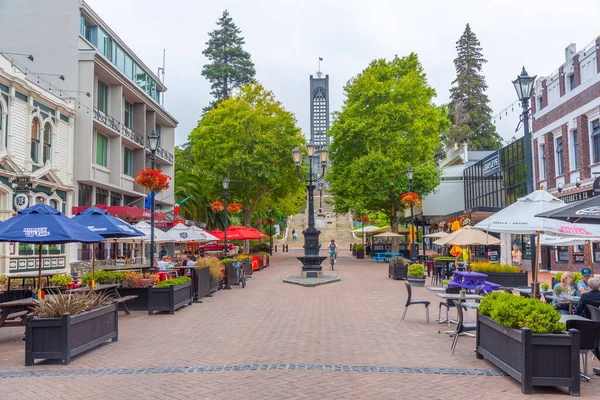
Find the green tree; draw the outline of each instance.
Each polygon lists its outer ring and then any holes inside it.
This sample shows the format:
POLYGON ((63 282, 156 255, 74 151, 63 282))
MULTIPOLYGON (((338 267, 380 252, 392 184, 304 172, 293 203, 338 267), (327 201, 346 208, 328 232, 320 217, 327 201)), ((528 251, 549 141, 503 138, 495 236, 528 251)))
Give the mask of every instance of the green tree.
POLYGON ((206 112, 215 107, 223 100, 230 97, 234 89, 253 82, 256 72, 250 53, 242 49, 245 41, 241 35, 241 31, 235 24, 226 9, 217 23, 218 28, 209 33, 209 39, 206 43, 207 47, 203 53, 211 62, 203 66, 202 74, 211 84, 211 93, 215 99, 204 111, 206 112))
POLYGON ((466 142, 471 150, 498 150, 502 145, 501 137, 497 134, 496 129, 492 122, 492 111, 489 105, 489 100, 486 94, 487 85, 482 74, 482 65, 488 61, 483 58, 481 45, 475 34, 467 23, 464 33, 456 43, 456 47, 458 54, 454 61, 457 77, 452 83, 449 107, 449 115, 452 122, 452 126, 447 134, 446 145, 458 144, 466 142))
POLYGON ((412 53, 408 56, 387 61, 383 59, 372 61, 370 65, 356 77, 350 80, 344 89, 346 97, 342 111, 336 114, 330 133, 332 137, 331 154, 332 165, 327 175, 335 201, 336 211, 341 212, 368 210, 382 212, 389 218, 393 230, 397 231, 396 211, 403 209, 399 196, 408 190, 407 169, 414 168, 413 188, 421 197, 431 192, 438 184, 440 172, 434 160, 435 150, 439 145, 441 135, 449 125, 445 108, 435 106, 432 101, 436 91, 427 84, 425 74, 416 54, 412 53))
POLYGON ((214 201, 222 198, 222 180, 225 176, 231 181, 228 192, 230 202, 237 202, 243 205, 243 221, 245 226, 249 226, 254 212, 259 211, 265 212, 270 206, 290 210, 303 193, 303 185, 297 177, 292 157, 292 151, 296 145, 302 146, 304 140, 292 114, 284 109, 281 103, 275 99, 274 95, 257 82, 243 87, 235 95, 222 101, 218 107, 205 114, 189 137, 193 168, 203 172, 199 190, 214 201))

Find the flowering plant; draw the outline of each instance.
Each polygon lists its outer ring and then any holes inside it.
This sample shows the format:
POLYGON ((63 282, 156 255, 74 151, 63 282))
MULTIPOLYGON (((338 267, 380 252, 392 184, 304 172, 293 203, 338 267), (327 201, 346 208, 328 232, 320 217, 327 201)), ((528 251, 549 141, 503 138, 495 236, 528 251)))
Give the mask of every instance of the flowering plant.
POLYGON ((223 211, 224 209, 224 205, 223 203, 219 201, 216 201, 211 204, 212 211, 215 212, 223 211))
POLYGON ((273 224, 275 223, 275 219, 271 217, 270 217, 266 219, 267 224, 273 224))
POLYGON ((237 214, 241 212, 242 208, 242 204, 234 203, 230 203, 232 204, 228 204, 227 209, 228 213, 233 214, 237 214))
POLYGON ((462 222, 462 226, 467 226, 472 224, 472 222, 470 218, 466 217, 467 218, 464 218, 462 222))
POLYGON ((162 170, 159 170, 150 168, 146 168, 138 173, 135 179, 135 182, 140 185, 149 190, 156 191, 154 192, 158 193, 169 188, 169 182, 172 178, 167 175, 162 173, 162 170))
POLYGON ((413 206, 420 204, 420 199, 417 193, 413 192, 408 192, 401 195, 401 200, 402 204, 406 207, 413 206))
POLYGON ((360 222, 367 222, 369 221, 369 217, 365 217, 367 216, 363 217, 359 217, 355 219, 355 221, 360 222))

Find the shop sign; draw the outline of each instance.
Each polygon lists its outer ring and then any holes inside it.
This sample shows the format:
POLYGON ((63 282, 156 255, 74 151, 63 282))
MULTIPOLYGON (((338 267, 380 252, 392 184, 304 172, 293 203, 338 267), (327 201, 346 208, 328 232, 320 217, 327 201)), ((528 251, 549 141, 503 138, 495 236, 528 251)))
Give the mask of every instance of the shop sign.
POLYGON ((594 193, 595 189, 587 191, 569 194, 559 197, 559 199, 566 203, 571 203, 579 201, 588 199, 594 196, 594 193))
POLYGON ((21 210, 25 208, 29 205, 29 197, 23 193, 19 193, 15 195, 14 200, 14 205, 17 210, 21 210))
POLYGON ((489 156, 483 162, 483 169, 484 177, 486 177, 500 171, 500 162, 499 153, 497 150, 495 153, 489 156))

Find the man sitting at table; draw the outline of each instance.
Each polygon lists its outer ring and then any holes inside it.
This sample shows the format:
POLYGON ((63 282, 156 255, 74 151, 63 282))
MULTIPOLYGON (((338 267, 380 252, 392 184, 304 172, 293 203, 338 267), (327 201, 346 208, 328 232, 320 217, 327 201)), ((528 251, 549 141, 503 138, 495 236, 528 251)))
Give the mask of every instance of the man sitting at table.
POLYGON ((592 272, 590 268, 586 267, 581 270, 583 279, 579 280, 577 284, 577 289, 580 295, 582 295, 585 293, 590 291, 589 284, 588 286, 588 281, 592 276, 592 272))
POLYGON ((576 310, 576 314, 584 316, 587 310, 586 307, 587 304, 600 302, 600 279, 593 277, 588 280, 588 285, 591 291, 582 294, 577 306, 576 310))

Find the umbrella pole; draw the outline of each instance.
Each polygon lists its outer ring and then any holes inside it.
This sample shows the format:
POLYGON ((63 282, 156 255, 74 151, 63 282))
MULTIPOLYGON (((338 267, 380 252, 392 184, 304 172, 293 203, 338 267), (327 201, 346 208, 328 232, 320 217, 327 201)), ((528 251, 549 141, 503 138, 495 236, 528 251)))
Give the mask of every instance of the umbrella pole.
POLYGON ((536 233, 536 244, 535 249, 536 247, 535 262, 535 263, 532 269, 534 281, 534 286, 532 291, 533 293, 533 298, 536 299, 537 297, 538 275, 539 253, 539 245, 537 245, 540 241, 540 233, 538 230, 536 233))
POLYGON ((42 288, 42 243, 40 242, 38 246, 38 253, 39 257, 38 258, 38 283, 37 292, 38 300, 41 300, 42 296, 41 294, 42 288))
POLYGON ((593 259, 593 253, 592 242, 588 240, 589 261, 589 266, 591 270, 592 274, 592 276, 594 276, 593 259))
POLYGON ((95 243, 92 243, 92 276, 91 285, 90 285, 93 289, 95 286, 95 243))

